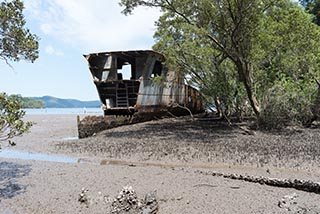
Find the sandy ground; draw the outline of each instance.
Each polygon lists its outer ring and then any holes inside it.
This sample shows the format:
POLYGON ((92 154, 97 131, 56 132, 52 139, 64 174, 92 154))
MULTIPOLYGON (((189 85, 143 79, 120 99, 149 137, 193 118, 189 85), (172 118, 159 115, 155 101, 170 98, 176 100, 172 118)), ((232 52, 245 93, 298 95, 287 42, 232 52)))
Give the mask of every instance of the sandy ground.
POLYGON ((21 213, 110 213, 110 198, 114 198, 125 185, 132 186, 140 197, 151 191, 156 190, 159 203, 159 213, 320 213, 320 194, 306 192, 290 188, 281 188, 212 176, 201 172, 213 171, 249 175, 283 178, 295 178, 311 180, 315 182, 320 182, 319 158, 320 154, 320 137, 318 128, 307 130, 295 130, 284 134, 256 132, 252 135, 246 135, 242 129, 226 127, 216 121, 193 121, 187 118, 181 119, 168 119, 121 127, 100 133, 93 137, 79 140, 72 140, 77 136, 76 115, 29 115, 26 119, 36 122, 30 133, 15 139, 17 146, 11 149, 50 154, 63 154, 76 158, 78 163, 64 163, 30 160, 0 158, 0 213, 12 214, 21 213), (88 188, 89 205, 81 204, 78 200, 82 188, 88 188))

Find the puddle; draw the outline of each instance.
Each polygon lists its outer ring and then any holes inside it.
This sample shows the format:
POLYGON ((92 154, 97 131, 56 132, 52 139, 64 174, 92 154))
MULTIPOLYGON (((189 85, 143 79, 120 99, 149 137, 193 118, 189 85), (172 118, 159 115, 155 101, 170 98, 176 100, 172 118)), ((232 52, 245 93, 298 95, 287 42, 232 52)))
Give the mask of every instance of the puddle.
POLYGON ((0 158, 18 159, 27 160, 46 161, 51 162, 70 163, 79 163, 78 158, 75 158, 63 155, 46 154, 40 153, 34 153, 25 151, 21 151, 12 149, 4 149, 0 150, 0 158))
POLYGON ((80 138, 78 137, 66 137, 62 139, 66 141, 73 140, 78 140, 80 138))

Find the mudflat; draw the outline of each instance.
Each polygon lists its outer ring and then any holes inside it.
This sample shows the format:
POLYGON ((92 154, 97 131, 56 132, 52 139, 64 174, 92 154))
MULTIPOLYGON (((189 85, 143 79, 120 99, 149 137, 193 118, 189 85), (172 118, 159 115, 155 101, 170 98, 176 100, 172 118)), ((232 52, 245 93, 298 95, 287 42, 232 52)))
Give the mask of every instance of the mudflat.
POLYGON ((30 133, 14 139, 18 146, 10 147, 3 143, 2 149, 29 152, 31 157, 27 160, 18 154, 16 158, 0 157, 0 213, 111 213, 110 207, 113 200, 124 186, 131 186, 140 198, 150 191, 156 191, 159 208, 158 213, 320 213, 320 192, 290 187, 277 187, 250 181, 249 177, 304 181, 308 181, 317 185, 320 181, 320 135, 318 127, 306 129, 294 128, 280 132, 248 131, 243 127, 247 124, 239 124, 231 127, 220 121, 202 118, 194 119, 188 117, 178 118, 170 118, 114 128, 84 139, 77 139, 77 115, 27 115, 26 120, 36 122, 30 133), (34 158, 37 154, 60 155, 72 158, 74 162, 65 162, 63 158, 53 161, 34 158), (81 203, 77 200, 83 188, 87 189, 88 203, 81 203), (245 179, 233 179, 229 175, 236 175, 245 179))

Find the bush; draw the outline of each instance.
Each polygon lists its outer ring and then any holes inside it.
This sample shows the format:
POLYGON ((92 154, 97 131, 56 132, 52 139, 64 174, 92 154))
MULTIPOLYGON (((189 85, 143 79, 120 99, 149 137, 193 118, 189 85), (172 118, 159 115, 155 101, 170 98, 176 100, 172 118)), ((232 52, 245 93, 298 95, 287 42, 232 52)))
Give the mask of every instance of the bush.
POLYGON ((313 116, 312 111, 312 107, 314 96, 316 92, 316 89, 313 84, 301 82, 285 81, 281 81, 268 90, 263 98, 261 107, 261 111, 259 119, 259 127, 266 129, 280 129, 286 126, 291 125, 306 125, 310 121, 313 116))
POLYGON ((10 97, 6 94, 4 93, 0 93, 0 142, 3 141, 7 140, 16 136, 19 136, 29 131, 30 127, 34 124, 31 122, 27 122, 23 121, 23 117, 25 116, 25 112, 21 110, 21 103, 19 100, 14 97, 10 97))

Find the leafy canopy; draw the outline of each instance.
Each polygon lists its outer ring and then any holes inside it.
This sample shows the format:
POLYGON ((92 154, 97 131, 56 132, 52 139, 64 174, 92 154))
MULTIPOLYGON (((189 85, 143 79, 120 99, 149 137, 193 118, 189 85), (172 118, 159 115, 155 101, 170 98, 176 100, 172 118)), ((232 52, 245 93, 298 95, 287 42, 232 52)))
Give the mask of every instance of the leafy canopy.
MULTIPOLYGON (((9 65, 9 61, 15 61, 24 60, 34 62, 38 57, 39 52, 38 49, 38 37, 31 33, 29 29, 24 26, 26 24, 23 13, 24 6, 22 1, 18 0, 7 1, 5 0, 0 2, 0 59, 4 60, 9 65)), ((21 119, 26 115, 24 111, 20 110, 21 106, 21 102, 15 97, 10 97, 4 93, 0 93, 0 141, 7 140, 15 136, 19 136, 28 131, 32 124, 31 122, 25 122, 21 119)))
POLYGON ((10 97, 6 94, 4 93, 0 93, 0 141, 8 140, 9 139, 15 136, 19 136, 28 131, 32 125, 32 122, 25 122, 21 119, 25 116, 25 112, 20 110, 21 106, 21 102, 17 99, 14 97, 10 97))
POLYGON ((299 2, 304 6, 309 13, 313 15, 313 22, 317 24, 318 25, 320 25, 320 0, 300 0, 299 2))
POLYGON ((8 60, 18 61, 21 59, 33 62, 38 58, 38 45, 39 47, 38 40, 39 40, 37 36, 31 33, 29 29, 25 27, 26 22, 25 21, 23 13, 24 5, 20 0, 13 0, 8 2, 7 0, 1 2, 0 7, 0 59, 5 60, 8 64, 8 60))
MULTIPOLYGON (((142 6, 162 8, 163 13, 157 23, 157 29, 155 36, 157 42, 153 48, 167 55, 167 64, 169 68, 184 73, 190 83, 199 88, 216 107, 220 107, 225 113, 239 111, 246 111, 248 100, 254 112, 259 116, 261 108, 269 108, 265 103, 269 95, 277 94, 285 99, 275 99, 274 102, 289 100, 279 104, 284 108, 294 108, 289 115, 303 113, 300 103, 304 103, 305 115, 309 115, 311 107, 314 101, 314 95, 317 91, 315 82, 319 82, 320 48, 320 28, 312 22, 312 17, 301 7, 296 3, 289 0, 220 0, 216 1, 206 0, 195 1, 191 0, 121 0, 121 4, 124 8, 123 13, 128 14, 132 13, 135 7, 142 6), (298 99, 291 99, 299 96, 303 97, 303 102, 298 99)), ((308 1, 308 5, 319 1, 308 1)), ((300 118, 296 115, 291 118, 300 118)))

